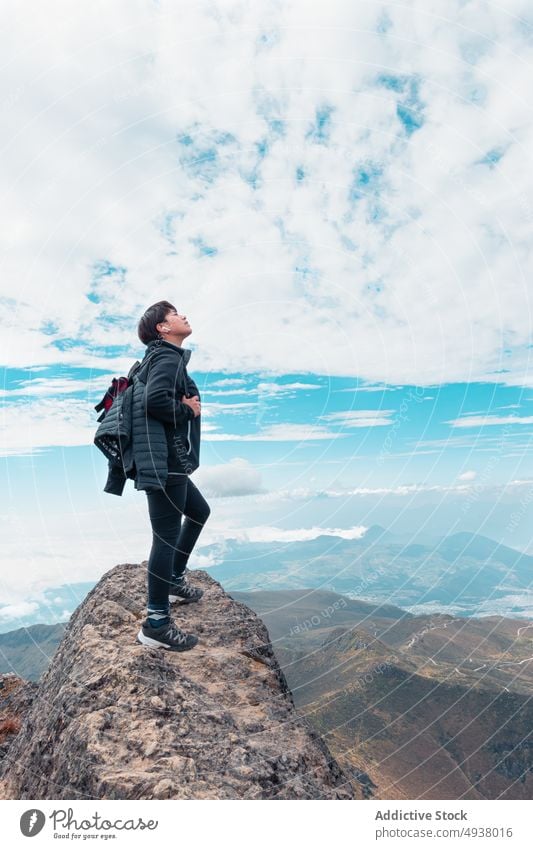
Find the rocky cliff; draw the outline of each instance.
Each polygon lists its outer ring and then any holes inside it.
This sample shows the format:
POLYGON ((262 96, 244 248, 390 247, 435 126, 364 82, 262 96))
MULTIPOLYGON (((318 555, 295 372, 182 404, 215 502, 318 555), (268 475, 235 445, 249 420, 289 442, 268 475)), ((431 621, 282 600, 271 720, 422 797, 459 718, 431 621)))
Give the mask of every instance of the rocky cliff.
POLYGON ((297 714, 284 677, 275 658, 265 626, 247 606, 234 600, 205 572, 193 571, 191 581, 206 591, 200 603, 172 608, 179 626, 200 636, 200 643, 190 652, 176 653, 141 646, 134 641, 145 609, 146 565, 119 565, 106 574, 74 613, 49 668, 38 683, 33 700, 21 719, 21 728, 6 752, 0 768, 0 797, 7 799, 361 799, 360 785, 344 773, 316 732, 297 714))
POLYGON ((21 727, 22 722, 32 704, 37 686, 34 682, 26 681, 13 672, 0 674, 0 760, 5 756, 21 727))

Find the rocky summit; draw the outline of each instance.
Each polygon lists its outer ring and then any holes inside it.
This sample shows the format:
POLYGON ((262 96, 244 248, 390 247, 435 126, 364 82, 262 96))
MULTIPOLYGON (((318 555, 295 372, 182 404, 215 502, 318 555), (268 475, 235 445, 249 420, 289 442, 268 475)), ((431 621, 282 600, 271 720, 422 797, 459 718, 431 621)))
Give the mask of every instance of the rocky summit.
POLYGON ((32 702, 24 708, 17 731, 0 765, 0 798, 13 799, 362 799, 360 784, 343 772, 319 736, 296 711, 286 680, 276 660, 266 628, 256 614, 222 590, 222 586, 203 571, 190 572, 189 581, 205 590, 200 603, 172 606, 172 614, 181 629, 198 634, 199 644, 189 652, 177 653, 142 646, 134 641, 144 615, 146 594, 146 565, 119 564, 105 575, 73 614, 51 663, 34 690, 32 702))

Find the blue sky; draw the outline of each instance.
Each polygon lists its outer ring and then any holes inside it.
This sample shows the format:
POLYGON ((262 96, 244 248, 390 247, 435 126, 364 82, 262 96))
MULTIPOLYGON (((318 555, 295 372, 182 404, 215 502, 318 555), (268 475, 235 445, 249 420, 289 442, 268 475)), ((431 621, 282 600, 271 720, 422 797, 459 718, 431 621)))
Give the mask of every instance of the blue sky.
POLYGON ((144 560, 149 542, 145 502, 130 486, 122 500, 104 494, 105 462, 92 445, 96 404, 113 375, 123 374, 143 351, 134 329, 146 305, 165 297, 187 315, 192 325, 190 370, 203 397, 202 466, 194 478, 216 505, 204 541, 247 532, 259 539, 366 527, 398 498, 403 506, 382 513, 388 518, 428 507, 439 532, 450 517, 443 505, 454 502, 464 526, 527 548, 533 473, 530 451, 533 399, 531 320, 532 125, 530 96, 533 25, 530 4, 514 0, 503 9, 486 2, 329 3, 319 10, 301 2, 242 3, 231 0, 182 9, 171 3, 112 4, 104 19, 87 3, 68 19, 50 3, 28 16, 13 2, 4 44, 4 261, 0 295, 2 522, 5 575, 0 597, 0 620, 12 621, 49 588, 96 579, 120 559, 144 560))
MULTIPOLYGON (((405 485, 466 487, 481 478, 487 483, 486 468, 491 458, 490 484, 496 485, 533 478, 532 458, 528 450, 533 419, 533 390, 491 383, 458 383, 427 387, 370 385, 344 377, 289 373, 275 378, 253 374, 203 373, 194 369, 194 357, 189 364, 202 396, 202 470, 220 468, 226 480, 205 478, 213 495, 243 494, 296 486, 320 489, 366 487, 379 489, 405 485)), ((106 388, 108 375, 72 368, 67 379, 64 371, 49 367, 31 379, 24 370, 5 370, 4 397, 12 396, 4 411, 19 420, 15 435, 21 442, 2 458, 5 484, 2 494, 2 513, 15 509, 23 511, 33 488, 46 490, 46 504, 61 507, 72 500, 84 505, 94 504, 94 489, 105 483, 106 461, 92 445, 95 417, 94 406, 106 388), (86 417, 86 428, 75 430, 69 409, 86 417), (50 415, 53 433, 39 430, 43 413, 50 415), (63 394, 58 397, 56 381, 63 382, 63 394), (33 404, 36 409, 28 422, 28 408, 33 404), (84 389, 64 386, 66 380, 84 389)), ((184 343, 193 350, 192 340, 184 343)))

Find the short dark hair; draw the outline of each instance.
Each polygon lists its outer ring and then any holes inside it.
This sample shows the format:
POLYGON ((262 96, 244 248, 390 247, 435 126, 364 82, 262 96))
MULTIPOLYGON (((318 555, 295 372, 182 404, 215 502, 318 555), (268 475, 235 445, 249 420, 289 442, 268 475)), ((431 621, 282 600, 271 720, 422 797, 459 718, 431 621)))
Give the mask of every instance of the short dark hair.
POLYGON ((151 341, 160 337, 155 325, 164 321, 167 314, 172 310, 177 311, 173 304, 167 301, 160 301, 147 308, 140 320, 138 324, 138 335, 141 341, 146 345, 151 341))

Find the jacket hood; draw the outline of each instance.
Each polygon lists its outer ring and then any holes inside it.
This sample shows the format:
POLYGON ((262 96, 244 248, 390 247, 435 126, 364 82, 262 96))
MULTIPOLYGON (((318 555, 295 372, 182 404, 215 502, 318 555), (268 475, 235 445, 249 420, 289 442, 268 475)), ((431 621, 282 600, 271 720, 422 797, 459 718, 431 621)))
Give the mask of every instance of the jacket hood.
POLYGON ((168 348, 179 353, 182 357, 186 366, 190 358, 192 351, 188 349, 176 345, 160 338, 159 339, 153 340, 146 345, 145 357, 152 353, 153 350, 157 348, 168 348))

